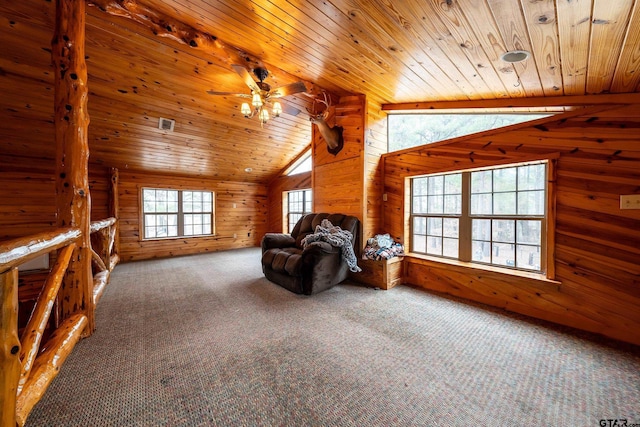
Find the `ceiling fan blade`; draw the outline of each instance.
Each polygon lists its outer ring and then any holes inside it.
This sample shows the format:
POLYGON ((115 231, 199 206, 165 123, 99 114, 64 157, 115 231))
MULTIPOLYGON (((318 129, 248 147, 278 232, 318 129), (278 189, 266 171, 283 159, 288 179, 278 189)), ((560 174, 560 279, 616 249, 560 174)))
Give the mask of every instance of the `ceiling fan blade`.
POLYGON ((260 93, 260 89, 259 87, 246 68, 240 65, 233 64, 231 66, 240 76, 251 90, 257 93, 260 93))
POLYGON ((272 90, 268 95, 272 98, 277 98, 301 92, 306 92, 307 89, 304 83, 300 82, 296 82, 291 84, 279 87, 272 90))
POLYGON ((211 95, 231 96, 234 96, 244 98, 251 98, 251 95, 249 94, 238 93, 232 92, 222 92, 218 91, 208 90, 207 93, 211 95))

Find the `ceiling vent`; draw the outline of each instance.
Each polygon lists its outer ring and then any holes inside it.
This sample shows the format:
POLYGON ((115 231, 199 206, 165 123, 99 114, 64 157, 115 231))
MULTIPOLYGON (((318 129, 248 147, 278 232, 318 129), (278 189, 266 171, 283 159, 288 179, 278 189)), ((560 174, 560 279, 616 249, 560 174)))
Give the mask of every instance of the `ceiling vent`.
POLYGON ((159 117, 159 123, 158 128, 162 130, 174 132, 175 120, 159 117))

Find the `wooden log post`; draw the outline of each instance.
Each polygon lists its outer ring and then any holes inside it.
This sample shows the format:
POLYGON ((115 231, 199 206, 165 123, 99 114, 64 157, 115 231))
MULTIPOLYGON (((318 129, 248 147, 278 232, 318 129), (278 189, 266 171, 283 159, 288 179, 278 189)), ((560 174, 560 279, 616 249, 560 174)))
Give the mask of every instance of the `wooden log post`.
POLYGON ((111 258, 111 254, 120 254, 119 223, 119 170, 116 168, 111 168, 111 183, 109 191, 109 216, 115 218, 116 221, 112 227, 113 239, 113 245, 110 244, 109 255, 111 258))
POLYGON ((55 103, 54 110, 56 150, 56 172, 57 218, 58 226, 63 227, 73 226, 79 228, 82 234, 77 241, 73 257, 65 276, 59 296, 59 314, 61 321, 75 313, 83 313, 87 318, 87 328, 84 334, 89 336, 94 329, 93 281, 91 271, 90 216, 90 198, 88 182, 88 130, 89 118, 87 110, 87 71, 85 59, 85 2, 73 0, 56 0, 56 11, 55 28, 52 44, 52 55, 55 79, 55 103))
POLYGON ((18 338, 18 269, 15 267, 0 273, 0 393, 0 427, 14 427, 16 423, 16 402, 17 390, 20 374, 20 342, 18 338))

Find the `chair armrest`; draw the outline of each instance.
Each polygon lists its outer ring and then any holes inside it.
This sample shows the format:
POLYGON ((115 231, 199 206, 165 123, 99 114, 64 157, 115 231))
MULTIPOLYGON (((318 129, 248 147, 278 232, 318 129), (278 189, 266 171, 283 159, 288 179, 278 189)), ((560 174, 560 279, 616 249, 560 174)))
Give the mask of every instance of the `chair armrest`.
POLYGON ((266 233, 262 239, 261 246, 263 252, 269 249, 276 248, 295 247, 295 240, 292 236, 288 234, 276 233, 266 233))

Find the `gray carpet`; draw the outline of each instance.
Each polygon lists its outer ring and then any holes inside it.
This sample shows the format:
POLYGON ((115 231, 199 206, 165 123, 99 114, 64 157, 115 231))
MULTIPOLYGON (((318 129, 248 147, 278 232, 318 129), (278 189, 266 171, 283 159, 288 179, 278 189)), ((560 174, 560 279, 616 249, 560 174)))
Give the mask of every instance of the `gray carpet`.
POLYGON ((412 426, 502 426, 509 425, 598 426, 601 419, 627 419, 629 424, 640 423, 640 355, 637 347, 597 338, 489 308, 403 286, 386 291, 344 284, 312 297, 294 295, 262 278, 259 248, 118 265, 98 307, 96 334, 80 342, 47 392, 29 417, 27 426, 412 426))

